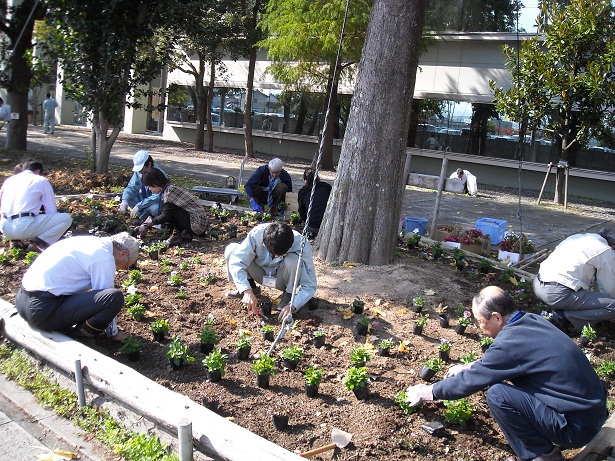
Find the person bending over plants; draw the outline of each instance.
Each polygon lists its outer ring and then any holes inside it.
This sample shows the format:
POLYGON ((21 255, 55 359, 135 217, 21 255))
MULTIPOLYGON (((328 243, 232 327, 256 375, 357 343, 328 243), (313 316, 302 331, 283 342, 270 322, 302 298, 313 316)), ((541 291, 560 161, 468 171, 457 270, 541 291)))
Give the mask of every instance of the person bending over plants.
POLYGON ((242 243, 230 243, 225 250, 228 280, 234 283, 236 288, 227 293, 227 297, 240 298, 255 315, 259 314, 257 296, 261 292, 256 283, 283 291, 281 303, 280 320, 306 305, 316 292, 317 282, 310 243, 306 242, 302 258, 298 284, 300 288, 295 296, 293 306, 290 305, 301 247, 302 236, 286 224, 277 222, 258 225, 252 229, 242 243))
POLYGON ((406 389, 406 397, 409 404, 414 407, 424 401, 461 399, 487 387, 487 402, 493 415, 516 455, 523 460, 551 461, 564 460, 560 449, 577 448, 585 445, 597 434, 608 415, 606 404, 606 391, 591 364, 580 348, 566 335, 541 316, 518 310, 512 297, 497 286, 483 288, 473 300, 472 312, 483 332, 495 340, 480 360, 450 367, 445 379, 432 385, 419 384, 406 389), (540 338, 540 347, 527 338, 540 338))
POLYGON ((204 233, 208 225, 208 218, 204 209, 191 193, 178 186, 171 184, 166 176, 160 170, 153 168, 143 173, 142 182, 154 193, 159 194, 161 203, 159 216, 147 219, 142 224, 149 227, 159 224, 168 224, 172 232, 171 237, 165 242, 170 246, 176 246, 185 241, 191 241, 194 234, 199 235, 204 233))

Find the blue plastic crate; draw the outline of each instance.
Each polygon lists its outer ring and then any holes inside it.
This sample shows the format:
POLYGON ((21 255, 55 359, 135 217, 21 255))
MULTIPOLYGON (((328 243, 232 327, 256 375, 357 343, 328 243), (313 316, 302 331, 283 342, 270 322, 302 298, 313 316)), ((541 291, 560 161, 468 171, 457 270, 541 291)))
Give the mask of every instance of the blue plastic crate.
POLYGON ((415 217, 406 217, 405 223, 405 227, 406 233, 413 232, 417 231, 421 236, 425 236, 426 232, 426 227, 428 220, 423 218, 415 217))
POLYGON ((500 243, 503 239, 505 235, 507 222, 504 220, 500 220, 492 218, 482 218, 476 221, 476 229, 481 230, 485 235, 489 235, 491 240, 491 244, 496 244, 500 243))

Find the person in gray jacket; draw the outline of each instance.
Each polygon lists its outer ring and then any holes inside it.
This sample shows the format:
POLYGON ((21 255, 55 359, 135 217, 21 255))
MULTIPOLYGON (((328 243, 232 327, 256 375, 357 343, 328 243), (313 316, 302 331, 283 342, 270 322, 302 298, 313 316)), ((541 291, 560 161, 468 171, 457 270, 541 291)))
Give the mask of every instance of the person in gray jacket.
POLYGON ((294 305, 290 305, 301 247, 302 235, 294 231, 286 223, 274 222, 253 227, 242 243, 230 243, 225 250, 228 280, 234 282, 236 288, 227 293, 227 297, 241 298, 243 303, 247 305, 256 316, 259 312, 257 296, 261 292, 256 283, 283 291, 281 303, 280 320, 304 306, 315 295, 317 284, 310 243, 306 242, 302 258, 298 284, 300 288, 295 296, 294 305))
POLYGON ((487 387, 486 400, 493 415, 516 455, 522 460, 549 461, 564 461, 560 449, 583 447, 597 434, 608 415, 606 404, 607 391, 583 351, 566 335, 540 316, 518 310, 511 296, 498 287, 491 286, 483 289, 473 300, 472 312, 482 331, 495 340, 481 359, 472 363, 453 366, 449 370, 445 379, 432 385, 418 384, 406 390, 408 404, 415 406, 422 402, 442 399, 453 400, 463 398, 487 387))

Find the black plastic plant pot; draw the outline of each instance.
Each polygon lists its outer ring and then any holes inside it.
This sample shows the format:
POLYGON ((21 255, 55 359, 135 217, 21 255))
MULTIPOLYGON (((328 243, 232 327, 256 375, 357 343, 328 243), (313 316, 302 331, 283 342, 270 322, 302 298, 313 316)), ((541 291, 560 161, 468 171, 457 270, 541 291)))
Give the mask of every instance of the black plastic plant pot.
POLYGON ((423 308, 423 306, 421 306, 413 305, 412 310, 416 313, 421 313, 423 308))
POLYGON ((439 353, 439 358, 444 361, 447 362, 450 360, 450 352, 449 350, 445 351, 440 350, 439 353))
POLYGON ((221 379, 222 378, 221 371, 219 370, 209 371, 208 369, 207 374, 207 376, 210 382, 219 382, 221 379))
POLYGON ((289 419, 288 415, 279 415, 273 414, 275 415, 272 415, 273 424, 276 430, 281 431, 287 428, 288 426, 288 421, 289 419))
POLYGON ((456 267, 458 271, 463 271, 465 267, 465 264, 461 263, 456 263, 456 267))
POLYGON ((154 341, 161 342, 164 340, 165 336, 165 334, 161 332, 152 332, 153 337, 154 341))
POLYGON ((208 354, 213 351, 215 345, 212 343, 200 343, 200 351, 205 354, 208 354))
POLYGON ((439 315, 439 321, 440 327, 445 328, 449 327, 449 319, 448 315, 444 314, 440 314, 442 315, 439 315))
POLYGON ((352 304, 351 309, 352 307, 352 311, 356 314, 362 314, 364 311, 364 305, 358 305, 352 304))
POLYGON ((175 370, 183 369, 184 365, 184 360, 180 358, 177 364, 173 358, 169 359, 172 369, 175 370))
POLYGON ((364 386, 357 388, 353 389, 353 392, 358 400, 367 400, 369 397, 369 389, 368 385, 364 385, 364 386))
POLYGON ((251 348, 247 347, 243 347, 245 348, 239 348, 237 352, 237 355, 238 359, 243 360, 247 360, 249 356, 251 348))
POLYGON ((203 406, 210 410, 214 412, 217 412, 219 408, 219 401, 217 400, 212 400, 206 397, 204 397, 202 403, 203 406))
POLYGON ((228 221, 228 217, 226 216, 220 216, 219 218, 221 223, 226 223, 228 221))
POLYGON ((390 348, 386 348, 378 347, 378 354, 383 357, 389 357, 390 355, 390 348))
POLYGON ((313 297, 307 302, 308 310, 313 311, 318 309, 319 305, 319 299, 313 297))
POLYGON ((407 242, 407 247, 410 251, 410 249, 415 249, 417 246, 417 244, 413 242, 411 243, 412 242, 407 242))
POLYGON ((149 252, 149 255, 150 259, 155 260, 157 260, 159 256, 158 250, 154 251, 149 252))
POLYGON ((267 316, 271 316, 272 304, 270 301, 262 301, 260 302, 259 303, 259 307, 263 314, 267 316))
POLYGON ((272 342, 274 339, 274 332, 272 331, 265 331, 267 332, 262 332, 262 334, 263 340, 272 342))
POLYGON ((581 347, 585 347, 589 345, 590 341, 587 337, 583 336, 580 336, 579 341, 579 343, 581 347))
POLYGON ((413 325, 413 334, 417 335, 421 335, 423 330, 423 325, 419 325, 415 322, 413 325))
POLYGON ((428 367, 424 365, 421 370, 419 376, 419 377, 425 381, 429 381, 435 376, 436 372, 428 367))
POLYGON ((360 323, 357 323, 355 328, 356 330, 357 335, 361 336, 365 336, 366 335, 368 330, 367 326, 360 323))
POLYGON ((297 366, 298 362, 298 361, 287 359, 283 359, 283 363, 284 367, 290 370, 295 370, 297 366))
POLYGON ((482 344, 481 347, 482 352, 485 353, 486 351, 490 346, 490 344, 482 344))
POLYGON ((457 324, 455 327, 455 332, 460 335, 462 335, 465 333, 466 327, 466 326, 461 324, 457 324))
POLYGON ((269 386, 269 382, 270 376, 269 374, 265 374, 259 375, 257 373, 257 386, 261 388, 268 388, 269 386))
POLYGON ((316 348, 319 348, 324 346, 326 340, 325 336, 317 336, 313 337, 313 343, 316 348))
POLYGON ((314 385, 305 384, 305 392, 307 397, 314 398, 318 395, 318 386, 314 385))
POLYGON ((489 271, 489 267, 479 267, 479 272, 482 274, 487 274, 489 271))
POLYGON ((133 362, 138 361, 140 357, 140 353, 139 352, 135 352, 135 353, 126 354, 129 361, 133 362))

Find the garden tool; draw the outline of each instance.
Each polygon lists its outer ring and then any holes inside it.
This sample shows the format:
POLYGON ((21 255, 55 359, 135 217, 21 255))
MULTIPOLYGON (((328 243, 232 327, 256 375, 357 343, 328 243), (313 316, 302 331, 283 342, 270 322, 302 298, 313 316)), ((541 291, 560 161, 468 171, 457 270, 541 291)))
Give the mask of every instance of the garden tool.
POLYGON ((353 434, 345 432, 336 428, 333 428, 331 436, 333 443, 298 454, 302 457, 308 458, 335 448, 343 448, 349 444, 353 435, 353 434))
POLYGON ((281 329, 271 346, 266 355, 271 355, 277 344, 280 340, 284 338, 286 332, 292 329, 293 321, 292 315, 288 315, 282 322, 281 329))

